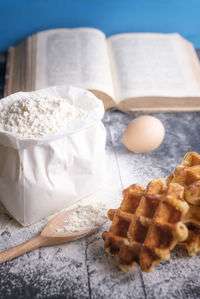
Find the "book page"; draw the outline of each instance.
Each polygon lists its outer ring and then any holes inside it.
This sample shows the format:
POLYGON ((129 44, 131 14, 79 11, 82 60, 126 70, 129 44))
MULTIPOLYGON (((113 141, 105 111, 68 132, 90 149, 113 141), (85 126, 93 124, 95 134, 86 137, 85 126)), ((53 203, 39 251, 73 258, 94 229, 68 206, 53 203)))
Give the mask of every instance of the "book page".
POLYGON ((90 28, 76 28, 74 29, 66 29, 50 30, 42 32, 37 35, 36 52, 36 84, 35 89, 46 88, 44 87, 59 85, 66 85, 66 84, 92 90, 100 91, 108 95, 113 98, 114 97, 113 86, 107 50, 105 35, 101 31, 90 28))
POLYGON ((113 73, 115 89, 117 92, 116 104, 127 98, 140 97, 149 97, 153 96, 160 97, 193 97, 200 96, 200 68, 199 63, 192 45, 177 34, 139 34, 122 34, 113 36, 108 39, 108 45, 113 73))

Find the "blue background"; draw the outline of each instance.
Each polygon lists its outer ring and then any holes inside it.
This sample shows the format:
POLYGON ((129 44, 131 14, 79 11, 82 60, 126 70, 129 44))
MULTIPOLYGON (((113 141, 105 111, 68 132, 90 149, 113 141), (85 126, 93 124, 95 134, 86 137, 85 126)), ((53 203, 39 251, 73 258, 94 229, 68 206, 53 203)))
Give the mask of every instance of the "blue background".
POLYGON ((27 0, 0 0, 0 50, 5 50, 11 45, 15 45, 29 35, 41 30, 52 28, 88 26, 98 28, 105 32, 107 36, 117 33, 124 32, 178 32, 192 42, 196 48, 200 48, 200 0, 106 0, 27 0))

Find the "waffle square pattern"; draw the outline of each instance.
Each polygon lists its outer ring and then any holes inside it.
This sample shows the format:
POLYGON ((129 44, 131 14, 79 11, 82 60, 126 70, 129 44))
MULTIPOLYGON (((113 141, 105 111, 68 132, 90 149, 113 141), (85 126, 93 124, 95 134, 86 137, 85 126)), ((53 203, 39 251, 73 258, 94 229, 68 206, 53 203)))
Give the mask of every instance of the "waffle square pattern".
POLYGON ((189 208, 184 198, 184 187, 175 183, 167 183, 163 178, 159 178, 150 182, 145 190, 142 186, 138 184, 132 185, 123 191, 123 199, 120 208, 115 210, 112 209, 108 211, 108 218, 113 222, 109 231, 103 233, 104 244, 107 252, 111 255, 116 255, 118 258, 118 265, 123 271, 133 267, 137 262, 140 266, 142 271, 149 272, 162 260, 167 260, 170 256, 170 250, 174 248, 178 242, 186 240, 188 236, 188 230, 182 221, 189 208))

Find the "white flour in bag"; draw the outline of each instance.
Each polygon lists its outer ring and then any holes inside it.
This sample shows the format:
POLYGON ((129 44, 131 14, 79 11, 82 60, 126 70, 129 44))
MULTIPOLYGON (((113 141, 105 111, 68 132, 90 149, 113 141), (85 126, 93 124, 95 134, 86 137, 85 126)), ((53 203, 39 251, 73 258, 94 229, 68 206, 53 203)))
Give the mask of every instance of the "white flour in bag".
POLYGON ((48 135, 52 134, 65 127, 72 121, 79 117, 86 117, 88 112, 83 109, 72 104, 70 100, 66 98, 62 98, 53 96, 45 96, 41 97, 35 96, 31 96, 33 97, 20 98, 12 103, 10 104, 5 103, 2 107, 0 115, 0 126, 6 131, 12 132, 17 134, 21 137, 28 138, 48 135))
POLYGON ((104 114, 103 103, 88 91, 70 86, 57 86, 33 92, 20 92, 9 96, 1 100, 0 107, 0 155, 0 200, 12 216, 21 224, 25 226, 35 223, 45 217, 74 204, 81 199, 97 191, 105 185, 105 152, 106 130, 101 121, 104 114))

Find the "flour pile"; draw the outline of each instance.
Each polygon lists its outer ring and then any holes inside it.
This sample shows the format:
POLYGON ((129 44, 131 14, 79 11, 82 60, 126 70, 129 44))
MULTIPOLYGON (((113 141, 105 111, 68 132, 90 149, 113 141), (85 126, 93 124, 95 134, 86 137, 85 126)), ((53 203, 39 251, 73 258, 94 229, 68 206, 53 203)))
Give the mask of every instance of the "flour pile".
POLYGON ((10 104, 7 103, 2 105, 2 108, 0 114, 0 127, 7 131, 12 132, 17 134, 23 138, 31 138, 48 135, 58 132, 61 129, 65 127, 71 122, 77 118, 87 116, 87 112, 83 109, 72 104, 70 100, 66 98, 62 98, 53 96, 47 96, 39 97, 35 95, 31 97, 21 98, 17 100, 10 104))
POLYGON ((106 221, 107 217, 106 218, 107 211, 106 207, 103 205, 94 206, 90 205, 83 206, 79 205, 66 219, 65 221, 66 225, 56 230, 58 231, 56 232, 73 233, 90 229, 93 229, 101 225, 106 221))

